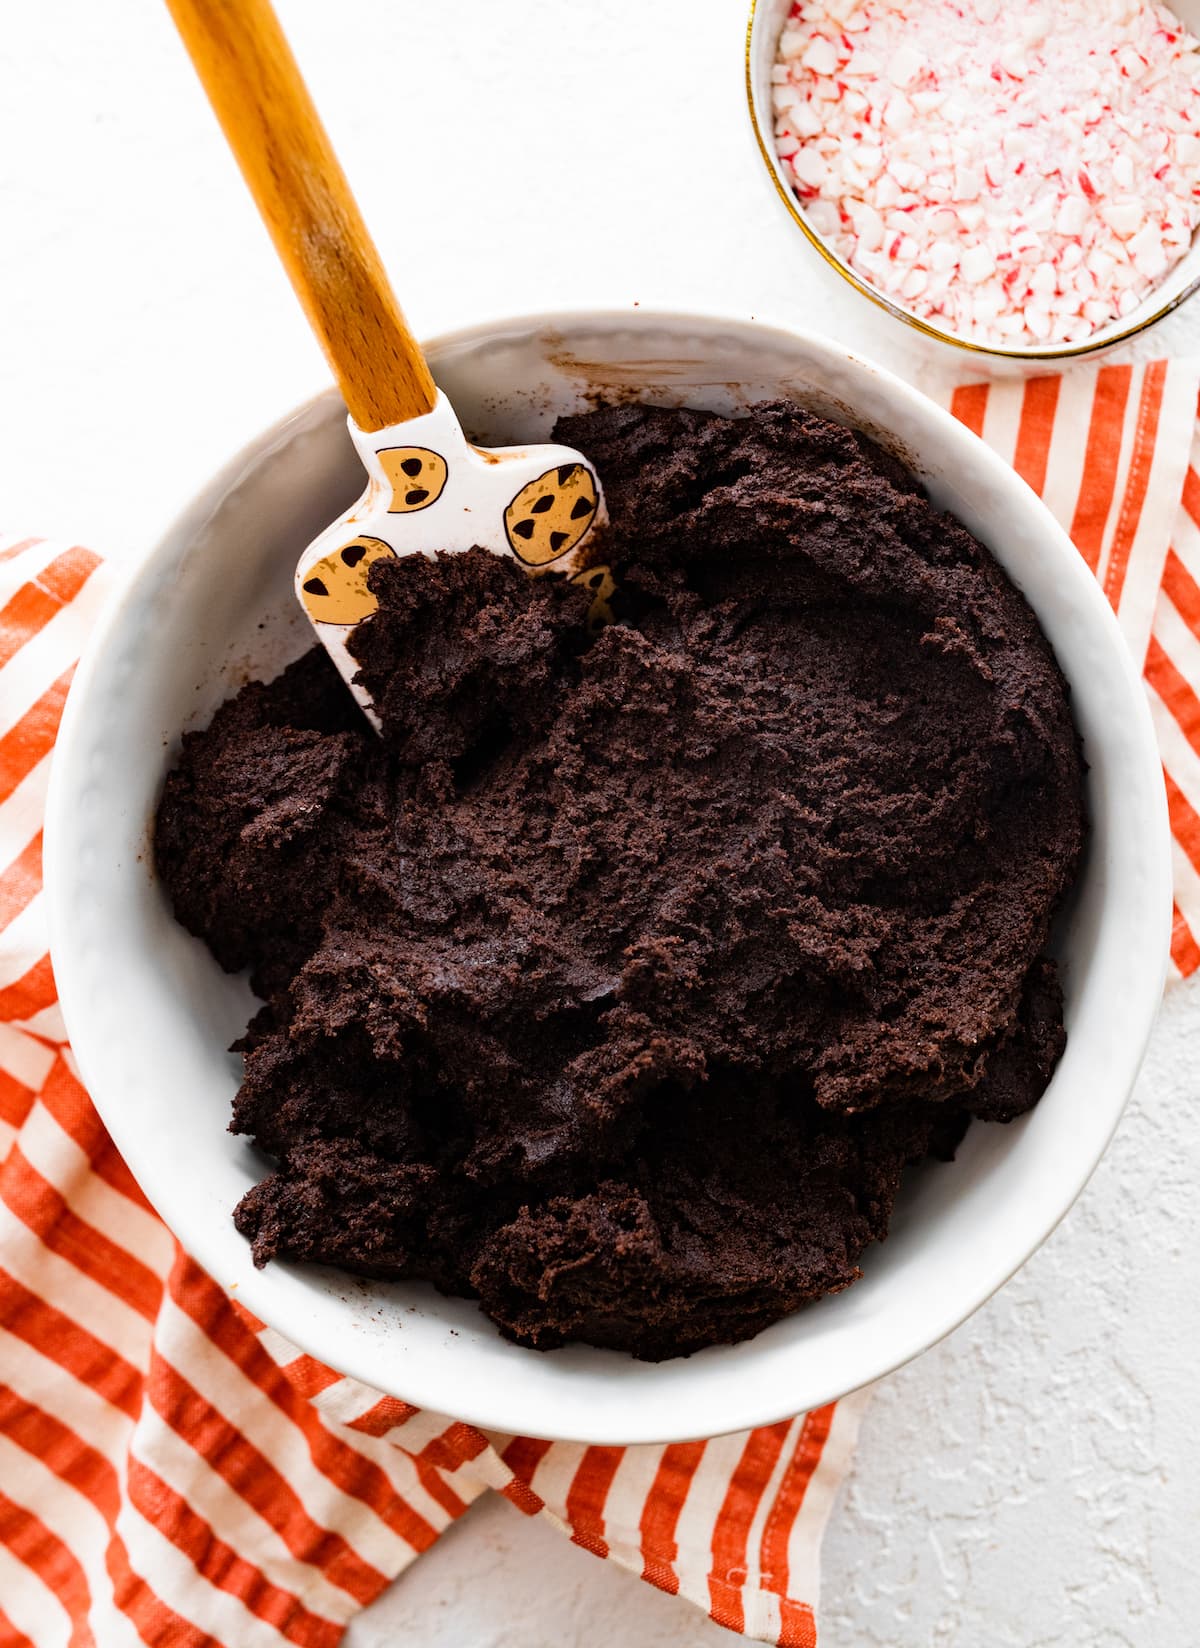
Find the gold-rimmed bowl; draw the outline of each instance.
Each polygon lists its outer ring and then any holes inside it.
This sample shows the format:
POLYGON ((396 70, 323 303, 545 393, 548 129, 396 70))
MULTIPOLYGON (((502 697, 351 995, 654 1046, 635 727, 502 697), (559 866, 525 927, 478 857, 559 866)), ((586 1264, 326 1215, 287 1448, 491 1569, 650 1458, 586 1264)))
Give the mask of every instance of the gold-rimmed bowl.
MULTIPOLYGON (((752 0, 746 38, 745 73, 748 107, 757 145, 778 198, 802 236, 832 271, 880 310, 927 339, 962 354, 1015 365, 1062 362, 1096 354, 1138 337, 1181 305, 1200 287, 1200 232, 1195 236, 1187 254, 1175 265, 1134 312, 1099 328, 1083 342, 1017 346, 987 345, 926 320, 881 291, 850 267, 810 222, 791 185, 776 150, 771 73, 784 23, 792 7, 792 0, 752 0)), ((1200 0, 1172 0, 1171 9, 1189 29, 1200 36, 1200 0)))

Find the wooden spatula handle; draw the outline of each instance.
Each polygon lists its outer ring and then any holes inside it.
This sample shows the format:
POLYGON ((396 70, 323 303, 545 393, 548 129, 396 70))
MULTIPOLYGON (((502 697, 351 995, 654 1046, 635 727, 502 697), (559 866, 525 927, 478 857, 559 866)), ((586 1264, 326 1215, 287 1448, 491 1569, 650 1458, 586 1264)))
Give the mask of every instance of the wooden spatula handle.
POLYGON ((421 352, 407 327, 380 260, 269 0, 166 0, 170 10, 281 259, 327 357, 355 422, 369 432, 419 415, 433 408, 437 391, 421 352))

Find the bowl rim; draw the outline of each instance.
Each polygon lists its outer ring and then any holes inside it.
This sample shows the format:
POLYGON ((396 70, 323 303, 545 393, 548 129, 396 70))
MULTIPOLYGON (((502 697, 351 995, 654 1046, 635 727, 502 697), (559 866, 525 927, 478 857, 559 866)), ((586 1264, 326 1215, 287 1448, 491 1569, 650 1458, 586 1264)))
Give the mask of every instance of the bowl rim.
MULTIPOLYGON (((1153 839, 1144 843, 1148 881, 1160 891, 1143 929, 1155 939, 1161 965, 1140 976, 1140 998, 1116 1063, 1119 1073, 1094 1149, 1078 1160, 999 1265, 985 1266, 972 1287, 922 1317, 919 1329, 875 1346, 853 1384, 803 1377, 803 1348, 789 1350, 797 1396, 783 1394, 778 1374, 759 1386, 753 1375, 753 1339, 744 1343, 736 1408, 729 1403, 729 1381, 722 1381, 721 1412, 702 1424, 668 1416, 675 1410, 657 1391, 650 1402, 632 1385, 627 1400, 581 1419, 579 1398, 570 1406, 570 1419, 526 1400, 518 1424, 513 1419, 521 1399, 495 1398, 468 1365, 448 1379, 453 1351, 416 1374, 406 1364, 401 1395, 414 1405, 453 1415, 484 1429, 602 1445, 659 1444, 744 1431, 838 1399, 906 1365, 968 1320, 1039 1248, 1074 1204, 1100 1161, 1128 1102, 1156 1016, 1169 959, 1171 862, 1168 816, 1151 716, 1138 675, 1108 602, 1057 521, 1031 492, 1045 518, 1047 552, 1070 551, 1064 569, 1092 626, 1105 632, 1140 729, 1141 771, 1129 776, 1159 820, 1153 839)), ((44 853, 51 948, 64 1018, 76 1031, 71 1043, 84 1085, 92 1092, 93 1030, 79 964, 70 943, 68 791, 83 773, 75 747, 85 725, 93 678, 140 587, 176 557, 182 533, 192 532, 250 465, 263 459, 298 423, 337 401, 336 391, 326 388, 241 447, 194 495, 114 591, 86 645, 63 714, 47 798, 44 853)), ((435 370, 441 353, 515 333, 568 332, 581 324, 632 331, 656 328, 773 332, 838 365, 876 377, 899 399, 919 403, 952 443, 971 439, 976 458, 1007 486, 1022 485, 1012 468, 941 406, 900 377, 830 339, 778 321, 694 310, 581 307, 500 317, 441 333, 424 344, 435 370)), ((368 1354, 346 1341, 331 1360, 329 1338, 310 1325, 300 1307, 279 1298, 268 1269, 240 1275, 238 1299, 300 1349, 373 1388, 386 1388, 368 1354)), ((207 1271, 220 1273, 214 1230, 189 1228, 165 1199, 161 1173, 143 1169, 162 1155, 153 1142, 123 1124, 120 1104, 94 1098, 106 1128, 169 1230, 187 1226, 180 1243, 207 1271)), ((656 1366, 683 1369, 693 1357, 656 1366)))
POLYGON ((889 298, 845 263, 808 221, 782 177, 777 162, 773 131, 764 132, 759 118, 753 56, 756 32, 768 0, 751 0, 744 45, 744 84, 749 117, 758 150, 774 189, 790 218, 827 266, 870 302, 913 330, 937 342, 981 358, 1031 363, 1069 362, 1113 349, 1140 336, 1181 306, 1200 289, 1200 272, 1182 289, 1152 313, 1118 331, 1095 336, 1078 343, 1023 348, 979 343, 926 321, 889 298))

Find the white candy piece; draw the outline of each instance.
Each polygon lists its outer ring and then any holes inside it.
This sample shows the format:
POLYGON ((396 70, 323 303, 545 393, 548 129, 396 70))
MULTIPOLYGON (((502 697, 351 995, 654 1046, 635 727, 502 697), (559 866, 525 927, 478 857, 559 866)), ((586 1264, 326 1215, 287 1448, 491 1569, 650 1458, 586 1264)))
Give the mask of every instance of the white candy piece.
POLYGON ((820 35, 815 35, 808 45, 800 62, 814 75, 823 76, 831 75, 837 67, 838 55, 832 42, 820 35))
POLYGON ((978 284, 988 278, 995 271, 995 260, 989 248, 985 245, 977 244, 968 248, 962 255, 960 261, 960 270, 964 279, 972 284, 978 284))
POLYGON ((892 55, 888 68, 888 77, 895 86, 906 89, 915 81, 925 65, 925 60, 921 53, 908 44, 901 44, 892 55))
POLYGON ((1133 313, 1187 250, 1200 220, 1200 44, 1159 0, 862 0, 795 0, 783 30, 772 76, 778 152, 812 223, 851 268, 921 316, 985 343, 1007 346, 1082 341, 1097 328, 1133 313))

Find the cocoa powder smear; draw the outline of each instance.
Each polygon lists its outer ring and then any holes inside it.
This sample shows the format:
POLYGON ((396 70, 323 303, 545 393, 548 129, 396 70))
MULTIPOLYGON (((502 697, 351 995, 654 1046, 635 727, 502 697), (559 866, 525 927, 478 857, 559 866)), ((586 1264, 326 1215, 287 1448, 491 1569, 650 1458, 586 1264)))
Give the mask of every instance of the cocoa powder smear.
POLYGON ((1084 835, 1081 753, 1062 676, 1028 606, 979 542, 929 503, 909 473, 865 439, 782 402, 740 418, 622 406, 561 420, 554 437, 584 450, 605 480, 621 621, 589 638, 586 593, 484 552, 378 562, 370 577, 380 605, 351 643, 384 722, 377 739, 320 650, 222 706, 208 730, 188 735, 157 815, 157 864, 180 919, 229 970, 247 968, 264 1005, 239 1045, 246 1067, 231 1126, 253 1137, 275 1165, 234 1214, 261 1264, 277 1257, 325 1262, 375 1278, 420 1278, 478 1301, 507 1335, 540 1349, 579 1339, 657 1359, 747 1337, 802 1304, 855 1281, 864 1247, 884 1237, 904 1167, 950 1154, 971 1117, 1004 1123, 1036 1104, 1065 1045, 1059 985, 1045 950, 1052 918, 1077 871, 1084 835))

